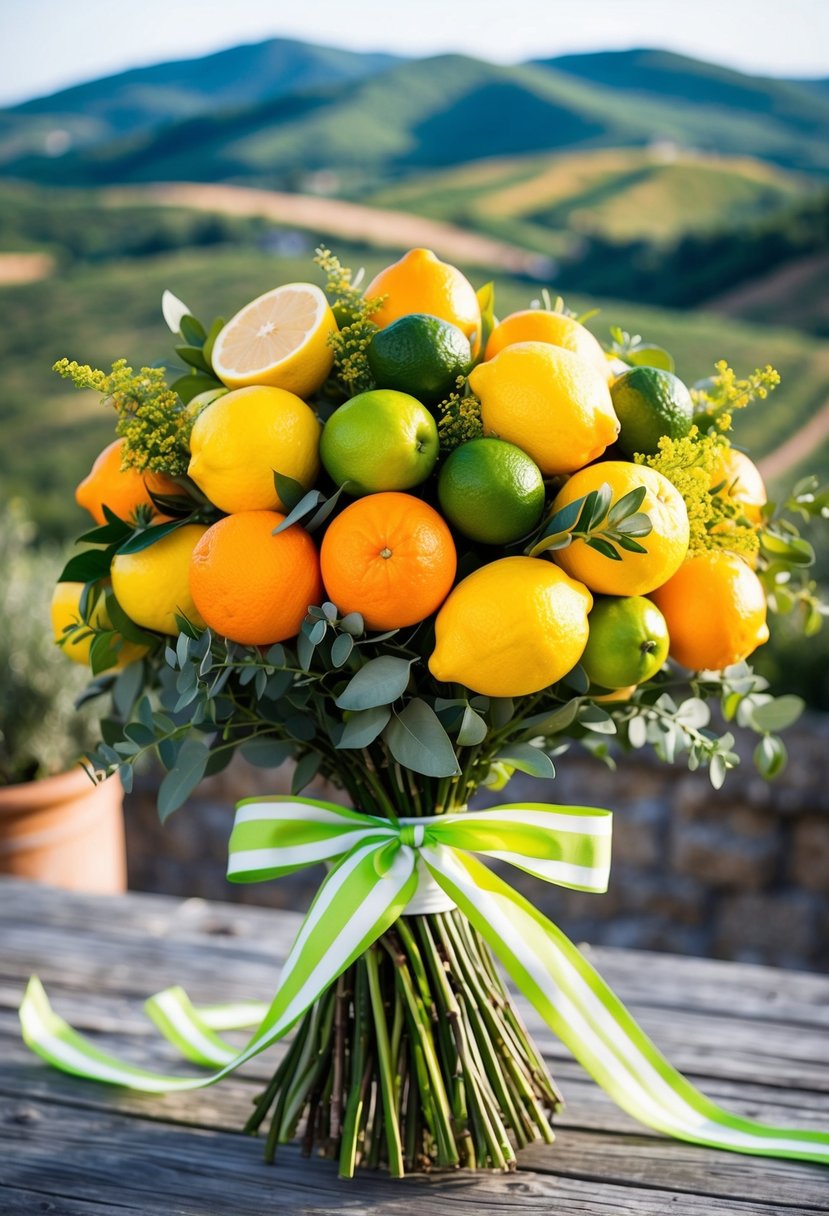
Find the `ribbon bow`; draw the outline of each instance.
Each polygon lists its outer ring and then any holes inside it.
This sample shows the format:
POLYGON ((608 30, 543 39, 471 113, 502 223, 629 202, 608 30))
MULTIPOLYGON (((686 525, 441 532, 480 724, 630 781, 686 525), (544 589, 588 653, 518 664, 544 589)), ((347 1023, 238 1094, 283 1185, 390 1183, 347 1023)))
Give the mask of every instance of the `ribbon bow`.
POLYGON ((275 878, 321 861, 334 862, 305 917, 284 966, 271 1007, 255 1005, 194 1008, 181 988, 171 988, 150 998, 145 1007, 162 1032, 191 1061, 218 1069, 206 1077, 167 1076, 135 1067, 102 1052, 55 1014, 38 979, 31 979, 20 1010, 23 1037, 49 1064, 84 1077, 156 1093, 194 1089, 215 1083, 282 1037, 331 983, 404 913, 417 914, 417 901, 440 889, 484 937, 518 988, 577 1059, 622 1108, 648 1126, 686 1141, 752 1154, 829 1163, 829 1133, 775 1128, 733 1115, 710 1101, 670 1065, 590 964, 558 928, 473 855, 479 854, 508 862, 545 881, 586 891, 606 891, 610 859, 611 814, 605 810, 535 804, 498 806, 487 810, 392 822, 325 802, 302 798, 272 797, 239 802, 229 849, 228 878, 241 883, 275 878), (215 1031, 249 1024, 262 1018, 246 1047, 237 1054, 215 1031))

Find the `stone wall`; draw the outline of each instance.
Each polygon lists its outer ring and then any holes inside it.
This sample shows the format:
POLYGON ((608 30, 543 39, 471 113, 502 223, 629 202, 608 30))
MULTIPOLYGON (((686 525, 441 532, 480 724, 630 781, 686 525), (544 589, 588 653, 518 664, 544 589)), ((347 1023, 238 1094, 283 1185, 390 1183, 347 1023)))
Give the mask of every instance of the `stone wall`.
MULTIPOLYGON (((585 755, 563 756, 555 784, 518 777, 495 801, 535 800, 608 807, 614 810, 613 865, 609 893, 600 897, 554 888, 512 870, 509 878, 575 940, 694 954, 798 968, 829 969, 829 719, 812 719, 787 737, 791 762, 776 782, 767 785, 754 771, 749 760, 728 776, 724 790, 713 792, 705 776, 667 768, 645 757, 626 757, 615 774, 585 755)), ((156 818, 153 779, 145 778, 127 801, 127 832, 131 888, 304 909, 323 875, 321 868, 267 884, 228 885, 223 874, 234 801, 259 792, 285 792, 287 774, 253 769, 240 761, 219 776, 204 782, 191 802, 162 827, 156 818)))

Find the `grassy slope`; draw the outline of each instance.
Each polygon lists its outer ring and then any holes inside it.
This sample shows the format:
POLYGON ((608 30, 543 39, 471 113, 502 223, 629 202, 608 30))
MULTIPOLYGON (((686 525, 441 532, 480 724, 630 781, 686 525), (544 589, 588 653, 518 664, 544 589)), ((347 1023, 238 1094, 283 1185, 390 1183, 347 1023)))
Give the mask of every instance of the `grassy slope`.
POLYGON ((779 207, 812 187, 809 180, 747 158, 709 158, 686 152, 667 162, 663 153, 641 149, 602 149, 543 157, 516 157, 467 165, 379 191, 373 199, 379 205, 403 208, 500 232, 506 228, 529 235, 531 244, 551 252, 565 240, 565 230, 596 232, 613 239, 673 239, 686 232, 706 230, 754 219, 779 207))
MULTIPOLYGON (((122 354, 136 365, 163 359, 171 347, 158 310, 162 290, 169 286, 203 316, 231 313, 258 293, 284 280, 318 278, 309 258, 268 259, 255 249, 216 248, 132 261, 73 267, 53 280, 0 290, 0 308, 7 320, 0 334, 0 361, 5 369, 0 414, 4 442, 0 447, 0 477, 4 494, 20 494, 30 501, 40 520, 53 535, 70 536, 83 520, 71 500, 71 489, 87 470, 93 456, 110 439, 112 418, 92 395, 78 393, 51 374, 50 365, 63 354, 103 366, 122 354)), ((789 331, 763 329, 711 315, 674 313, 609 302, 590 325, 603 338, 610 324, 618 323, 674 350, 680 374, 691 381, 708 373, 716 357, 727 357, 741 372, 768 361, 779 367, 785 379, 778 397, 741 421, 739 436, 762 454, 807 419, 829 394, 829 344, 789 331)), ((536 289, 513 279, 497 283, 500 315, 527 304, 536 289)), ((353 265, 364 263, 371 274, 385 261, 334 244, 353 265)), ((572 300, 573 307, 587 306, 588 301, 572 300)))

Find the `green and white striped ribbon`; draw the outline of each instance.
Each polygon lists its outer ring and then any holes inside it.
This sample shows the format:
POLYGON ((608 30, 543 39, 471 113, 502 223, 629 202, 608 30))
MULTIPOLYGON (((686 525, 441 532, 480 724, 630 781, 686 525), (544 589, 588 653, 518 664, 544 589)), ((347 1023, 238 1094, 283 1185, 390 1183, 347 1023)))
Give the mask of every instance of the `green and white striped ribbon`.
POLYGON ((419 886, 433 882, 461 909, 499 958, 514 983, 584 1067, 624 1110, 654 1129, 686 1141, 760 1156, 792 1158, 829 1164, 829 1133, 775 1128, 733 1115, 710 1101, 672 1067, 581 953, 553 923, 473 855, 502 859, 548 882, 592 892, 606 891, 610 859, 611 813, 598 809, 537 804, 507 805, 474 812, 391 822, 332 804, 303 798, 275 797, 240 802, 230 843, 229 878, 240 883, 275 878, 320 861, 333 863, 305 918, 285 964, 274 1000, 268 1008, 251 1003, 195 1009, 181 988, 170 988, 149 999, 146 1009, 159 1028, 188 1060, 217 1070, 204 1077, 168 1076, 132 1066, 98 1049, 53 1012, 40 982, 32 978, 20 1009, 23 1036, 30 1047, 52 1065, 80 1076, 149 1092, 190 1090, 213 1084, 281 1038, 337 977, 408 909, 419 886), (237 1053, 216 1031, 258 1023, 247 1047, 237 1053))

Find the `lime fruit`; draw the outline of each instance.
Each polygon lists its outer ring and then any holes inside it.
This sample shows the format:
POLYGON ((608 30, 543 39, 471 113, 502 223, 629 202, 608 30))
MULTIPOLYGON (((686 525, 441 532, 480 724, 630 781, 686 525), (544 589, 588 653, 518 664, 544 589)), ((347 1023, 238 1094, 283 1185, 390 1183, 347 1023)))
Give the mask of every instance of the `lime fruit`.
POLYGON ((669 634, 664 616, 649 599, 641 596, 597 598, 588 619, 589 636, 581 664, 592 684, 614 690, 621 690, 648 680, 660 669, 668 656, 669 634))
POLYGON ((369 366, 378 386, 410 393, 426 405, 433 405, 443 399, 455 387, 457 379, 468 371, 472 356, 469 340, 457 326, 432 315, 413 313, 400 318, 374 335, 367 352, 369 366))
POLYGON ((438 497, 443 514, 454 527, 469 539, 487 544, 504 545, 517 540, 532 530, 541 518, 545 500, 544 482, 539 468, 527 454, 513 444, 494 438, 481 438, 464 443, 452 452, 442 467, 438 482, 438 497))
POLYGON ((634 367, 620 375, 611 385, 611 396, 614 410, 622 426, 616 444, 624 454, 631 457, 637 453, 652 455, 657 454, 660 437, 667 436, 675 440, 686 436, 691 429, 693 418, 693 402, 689 391, 682 381, 672 373, 662 369, 650 367, 634 367))
POLYGON ((463 684, 468 688, 485 696, 506 697, 528 695, 555 683, 578 663, 588 639, 588 616, 593 600, 587 588, 544 559, 518 556, 499 559, 476 570, 454 588, 439 611, 435 623, 436 646, 427 664, 436 680, 463 684))
POLYGON ((354 497, 385 491, 405 490, 421 483, 430 475, 438 457, 439 443, 436 423, 429 411, 413 396, 391 389, 376 389, 357 395, 334 411, 325 424, 320 445, 320 456, 325 469, 334 481, 354 497))

